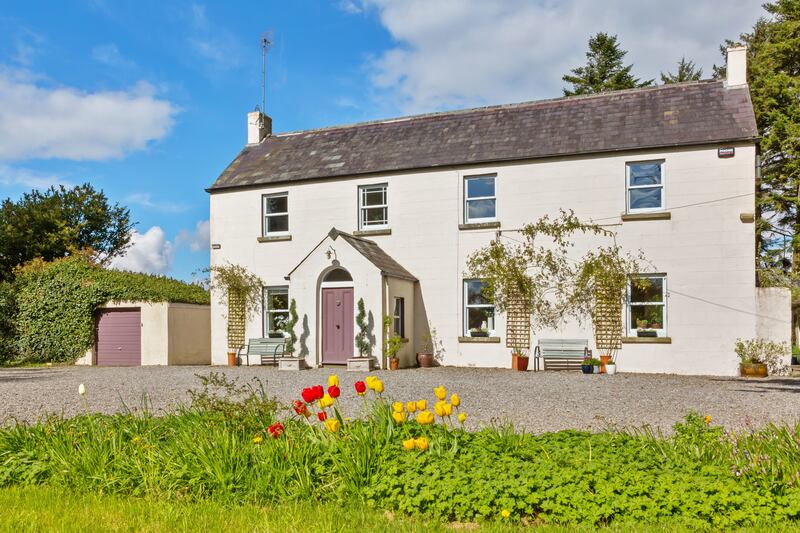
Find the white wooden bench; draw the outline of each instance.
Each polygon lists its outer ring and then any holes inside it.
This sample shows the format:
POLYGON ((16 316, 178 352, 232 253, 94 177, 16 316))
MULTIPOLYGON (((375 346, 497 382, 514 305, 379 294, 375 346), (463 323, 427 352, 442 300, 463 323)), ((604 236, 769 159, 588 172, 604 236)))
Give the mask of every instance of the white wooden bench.
POLYGON ((249 359, 251 355, 260 357, 260 362, 262 365, 269 364, 277 364, 277 359, 284 355, 286 338, 280 337, 276 338, 251 338, 246 346, 242 346, 239 351, 245 350, 243 354, 247 361, 247 366, 250 366, 250 360, 249 359))
POLYGON ((534 371, 538 371, 541 365, 543 370, 568 370, 579 369, 584 358, 591 355, 591 351, 588 347, 588 341, 585 339, 540 339, 535 349, 534 356, 534 371))

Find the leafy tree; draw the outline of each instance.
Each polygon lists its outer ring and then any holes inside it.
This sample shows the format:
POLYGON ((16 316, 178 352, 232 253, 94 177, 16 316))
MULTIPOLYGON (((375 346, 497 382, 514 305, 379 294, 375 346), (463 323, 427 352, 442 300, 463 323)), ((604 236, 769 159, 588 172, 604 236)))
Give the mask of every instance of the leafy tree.
POLYGON ((654 80, 642 81, 631 74, 632 65, 624 66, 623 61, 627 51, 621 49, 617 36, 601 32, 588 39, 589 51, 585 54, 588 60, 585 66, 572 69, 571 73, 563 76, 562 80, 573 85, 571 89, 563 88, 564 96, 584 95, 616 90, 650 86, 654 80))
POLYGON ((685 57, 683 57, 679 60, 676 74, 669 72, 665 73, 661 72, 660 76, 662 83, 667 84, 677 83, 689 81, 697 81, 701 79, 702 75, 702 68, 697 69, 694 61, 690 60, 687 61, 685 57))
POLYGON ((111 205, 103 192, 95 190, 89 183, 68 189, 64 186, 52 187, 43 192, 35 190, 25 194, 16 202, 6 198, 0 205, 0 281, 12 279, 14 267, 39 257, 48 261, 70 255, 80 250, 91 249, 101 261, 106 261, 123 253, 129 244, 132 226, 128 209, 117 204, 111 205))

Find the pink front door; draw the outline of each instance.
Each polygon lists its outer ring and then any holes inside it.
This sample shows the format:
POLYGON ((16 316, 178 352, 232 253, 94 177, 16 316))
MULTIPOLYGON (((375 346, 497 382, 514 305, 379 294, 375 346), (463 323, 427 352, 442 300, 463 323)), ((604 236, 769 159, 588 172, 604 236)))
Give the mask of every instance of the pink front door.
POLYGON ((322 288, 322 363, 327 364, 346 364, 348 358, 352 358, 354 354, 354 295, 353 288, 322 288))

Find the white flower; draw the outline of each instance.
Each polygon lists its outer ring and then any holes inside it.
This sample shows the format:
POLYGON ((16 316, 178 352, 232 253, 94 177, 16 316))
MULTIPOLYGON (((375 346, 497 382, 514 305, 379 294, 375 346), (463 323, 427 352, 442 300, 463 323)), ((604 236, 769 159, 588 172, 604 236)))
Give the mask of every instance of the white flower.
POLYGON ((83 383, 81 383, 78 388, 78 391, 79 395, 84 396, 86 393, 86 388, 83 383))

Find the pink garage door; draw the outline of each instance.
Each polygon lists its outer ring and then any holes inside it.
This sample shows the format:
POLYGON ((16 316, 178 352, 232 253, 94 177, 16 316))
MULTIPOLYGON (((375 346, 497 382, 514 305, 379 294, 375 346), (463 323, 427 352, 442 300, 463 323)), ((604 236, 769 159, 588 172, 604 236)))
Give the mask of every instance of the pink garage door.
POLYGON ((141 364, 141 318, 139 309, 111 309, 100 311, 97 321, 97 365, 110 366, 137 366, 141 364))
POLYGON ((354 350, 354 295, 353 288, 322 288, 322 308, 323 336, 322 348, 324 364, 346 364, 348 358, 352 358, 354 350))

